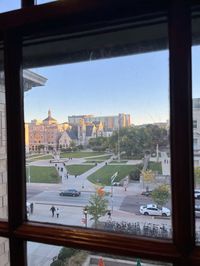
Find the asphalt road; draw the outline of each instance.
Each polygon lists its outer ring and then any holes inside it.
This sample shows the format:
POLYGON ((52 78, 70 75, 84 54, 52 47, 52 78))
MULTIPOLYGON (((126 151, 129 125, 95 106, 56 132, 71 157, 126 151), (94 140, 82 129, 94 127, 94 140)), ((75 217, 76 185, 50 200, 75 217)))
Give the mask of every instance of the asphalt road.
MULTIPOLYGON (((130 195, 132 196, 127 196, 124 198, 120 207, 120 210, 137 214, 140 214, 139 209, 141 205, 144 205, 154 203, 151 198, 152 197, 148 197, 140 195, 130 195)), ((171 200, 169 200, 169 202, 165 206, 171 210, 171 200)))
MULTIPOLYGON (((27 187, 27 199, 30 201, 36 201, 53 202, 51 203, 57 202, 61 203, 65 205, 75 205, 84 206, 88 203, 91 193, 86 192, 82 192, 81 198, 77 197, 60 197, 59 194, 60 188, 54 189, 52 191, 52 187, 47 185, 48 186, 43 187, 31 185, 31 187, 27 187)), ((143 196, 139 194, 140 195, 118 196, 114 195, 113 200, 113 207, 118 207, 120 210, 132 213, 139 214, 139 209, 140 205, 143 205, 153 203, 151 197, 149 197, 143 196)), ((171 211, 171 205, 171 200, 169 200, 169 201, 166 205, 171 211)), ((111 205, 112 207, 112 198, 108 197, 110 207, 111 205)), ((195 200, 195 205, 200 205, 200 200, 195 200)), ((196 217, 200 217, 200 214, 196 213, 196 217)))
MULTIPOLYGON (((86 206, 88 203, 92 194, 95 194, 92 192, 81 192, 81 195, 77 197, 65 196, 61 196, 59 195, 59 191, 46 191, 42 192, 36 191, 30 191, 29 193, 28 191, 29 198, 28 196, 28 201, 33 201, 39 203, 53 203, 51 204, 59 203, 60 205, 64 205, 71 206, 69 205, 80 206, 86 206), (32 194, 35 193, 34 195, 32 194)), ((109 196, 105 197, 108 199, 110 208, 111 206, 119 208, 123 199, 122 197, 118 196, 114 196, 113 198, 109 196)))

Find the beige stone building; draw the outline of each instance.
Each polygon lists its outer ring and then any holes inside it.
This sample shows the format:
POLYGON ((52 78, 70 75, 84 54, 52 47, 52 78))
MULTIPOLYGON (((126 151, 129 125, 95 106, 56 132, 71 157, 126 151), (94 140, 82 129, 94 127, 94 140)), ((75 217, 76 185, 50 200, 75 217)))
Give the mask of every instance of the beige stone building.
POLYGON ((70 128, 69 124, 67 123, 58 124, 57 120, 52 117, 51 112, 49 109, 47 118, 41 121, 39 120, 33 120, 29 123, 27 123, 28 127, 26 134, 28 135, 27 139, 29 140, 28 147, 29 145, 29 151, 33 151, 37 152, 41 150, 46 151, 51 150, 55 150, 59 147, 58 146, 59 139, 64 131, 70 128))
MULTIPOLYGON (((7 198, 7 160, 6 139, 6 110, 5 91, 4 78, 4 74, 2 71, 0 74, 0 219, 8 219, 7 198)), ((28 70, 23 70, 23 81, 24 91, 28 91, 33 87, 39 86, 43 86, 46 82, 47 79, 28 70)), ((8 239, 0 238, 0 266, 9 266, 9 244, 8 239)), ((28 145, 29 141, 28 136, 26 133, 25 144, 28 145)), ((27 124, 25 124, 25 133, 28 129, 27 124)))

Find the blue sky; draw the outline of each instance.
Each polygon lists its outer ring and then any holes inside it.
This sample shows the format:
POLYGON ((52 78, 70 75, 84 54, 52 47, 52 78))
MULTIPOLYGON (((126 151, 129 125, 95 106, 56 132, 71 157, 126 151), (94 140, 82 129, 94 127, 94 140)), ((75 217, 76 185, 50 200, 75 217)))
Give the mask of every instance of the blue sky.
POLYGON ((5 12, 16 9, 19 9, 21 5, 21 0, 0 0, 0 13, 5 12))
MULTIPOLYGON (((144 54, 92 61, 32 69, 37 73, 47 78, 46 86, 34 88, 25 94, 25 117, 26 123, 32 119, 44 119, 47 115, 48 108, 52 110, 52 116, 60 122, 67 121, 68 115, 91 114, 96 116, 113 115, 120 113, 127 113, 131 114, 132 124, 138 124, 160 122, 164 122, 169 119, 169 78, 168 51, 162 51, 144 54)), ((199 46, 193 49, 193 97, 200 97, 200 75, 199 71, 200 53, 199 46)))
POLYGON ((92 114, 96 116, 113 115, 120 113, 130 113, 132 118, 132 123, 139 124, 149 122, 158 122, 165 121, 169 118, 168 89, 169 85, 168 68, 168 51, 163 52, 158 52, 145 54, 92 61, 56 66, 33 69, 36 73, 44 76, 48 79, 46 86, 34 88, 25 94, 25 107, 26 121, 36 118, 43 119, 47 116, 47 111, 50 108, 54 117, 60 122, 67 121, 68 115, 88 114, 92 114))

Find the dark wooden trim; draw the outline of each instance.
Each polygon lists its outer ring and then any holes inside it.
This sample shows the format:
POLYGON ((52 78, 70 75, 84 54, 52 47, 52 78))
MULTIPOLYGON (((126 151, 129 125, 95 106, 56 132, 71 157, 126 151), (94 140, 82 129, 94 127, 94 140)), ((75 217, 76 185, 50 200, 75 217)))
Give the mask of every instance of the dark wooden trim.
POLYGON ((70 25, 77 25, 92 24, 92 23, 96 25, 101 22, 105 25, 110 23, 112 21, 127 20, 131 17, 139 17, 147 15, 151 15, 155 17, 158 14, 167 14, 168 0, 158 1, 160 0, 150 0, 152 1, 144 0, 126 0, 126 3, 122 0, 100 0, 102 1, 94 0, 79 0, 75 1, 57 1, 42 5, 38 5, 7 13, 0 16, 0 32, 6 29, 15 27, 20 27, 27 31, 28 35, 32 30, 37 32, 38 28, 42 31, 52 32, 54 28, 63 28, 70 25))
MULTIPOLYGON (((57 245, 63 245, 119 255, 167 261, 171 261, 178 265, 190 265, 199 261, 200 250, 195 248, 194 237, 194 214, 193 183, 192 122, 191 75, 191 34, 189 5, 184 1, 175 0, 171 2, 169 17, 170 77, 171 129, 171 147, 172 155, 171 165, 173 178, 172 183, 173 207, 173 226, 174 232, 173 243, 161 240, 150 240, 93 230, 37 223, 24 223, 25 217, 25 191, 24 132, 23 109, 22 72, 21 68, 22 62, 22 44, 19 30, 23 29, 23 34, 37 34, 38 28, 52 35, 55 30, 66 25, 74 26, 77 31, 82 23, 89 29, 98 25, 108 27, 112 25, 118 26, 133 19, 138 19, 145 16, 166 15, 169 1, 128 0, 125 5, 121 0, 100 1, 94 0, 57 2, 35 7, 30 7, 0 15, 0 35, 6 31, 5 40, 5 76, 7 111, 8 170, 9 228, 7 223, 0 223, 0 235, 9 237, 10 243, 11 265, 26 265, 26 252, 25 241, 34 241, 57 245)), ((32 1, 23 1, 27 3, 32 1)))
POLYGON ((46 243, 48 244, 65 246, 88 250, 92 251, 103 252, 110 254, 121 255, 133 257, 138 257, 155 260, 172 261, 178 261, 180 258, 180 253, 178 253, 176 247, 170 241, 145 239, 119 234, 110 233, 103 231, 97 231, 89 229, 84 229, 80 228, 37 223, 27 222, 18 228, 14 233, 16 237, 21 238, 25 240, 46 243))
POLYGON ((170 116, 171 128, 170 132, 171 136, 171 161, 172 183, 173 222, 174 243, 182 254, 184 261, 182 265, 189 265, 188 256, 194 247, 195 241, 194 210, 194 196, 193 192, 194 188, 193 179, 193 160, 192 141, 193 137, 192 130, 192 101, 191 78, 191 35, 190 12, 190 8, 186 1, 173 0, 171 4, 169 16, 169 32, 170 66, 170 95, 171 111, 170 116))
POLYGON ((13 232, 18 226, 22 224, 25 217, 25 208, 26 210, 25 202, 26 196, 25 191, 26 185, 25 180, 24 143, 24 139, 23 101, 22 74, 21 64, 22 64, 22 50, 21 38, 18 31, 8 31, 5 36, 5 51, 4 55, 5 65, 5 81, 6 101, 7 135, 7 158, 8 180, 8 211, 10 239, 10 261, 11 265, 25 265, 26 257, 24 242, 15 238, 13 232))
POLYGON ((7 221, 0 221, 0 235, 3 237, 9 237, 9 226, 7 221))
POLYGON ((21 0, 21 4, 22 8, 29 7, 30 7, 34 6, 36 1, 34 0, 21 0))

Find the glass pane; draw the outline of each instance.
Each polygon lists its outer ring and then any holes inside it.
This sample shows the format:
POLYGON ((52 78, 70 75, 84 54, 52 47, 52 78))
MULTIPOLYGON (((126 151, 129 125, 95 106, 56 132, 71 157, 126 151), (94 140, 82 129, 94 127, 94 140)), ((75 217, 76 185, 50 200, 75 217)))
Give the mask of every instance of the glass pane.
POLYGON ((0 3, 0 13, 1 13, 13 10, 18 9, 21 7, 21 0, 15 0, 9 1, 5 0, 1 0, 0 3))
POLYGON ((171 263, 159 262, 152 261, 148 260, 144 260, 140 258, 131 258, 105 254, 77 249, 66 247, 62 247, 32 242, 28 242, 28 266, 36 266, 34 265, 41 266, 45 265, 56 266, 67 265, 71 266, 78 265, 80 266, 85 265, 98 265, 98 266, 102 265, 129 266, 127 265, 147 266, 151 266, 155 265, 164 266, 164 265, 168 266, 172 265, 171 263))
POLYGON ((200 25, 200 19, 198 18, 197 18, 193 20, 193 44, 194 44, 192 48, 192 78, 193 92, 192 90, 193 96, 193 140, 194 162, 194 168, 195 188, 194 192, 195 202, 195 207, 196 227, 196 241, 200 243, 200 219, 199 221, 200 215, 200 93, 199 86, 200 82, 199 77, 199 72, 200 52, 199 39, 200 33, 198 28, 200 25))
MULTIPOLYGON (((105 50, 101 49, 101 56, 95 51, 89 53, 89 60, 74 63, 70 63, 27 70, 34 79, 36 87, 25 93, 25 106, 27 166, 27 199, 28 219, 32 220, 95 228, 105 230, 157 238, 171 238, 172 234, 171 224, 170 151, 169 138, 168 59, 168 50, 137 55, 132 53, 126 56, 107 58, 105 50), (92 60, 99 56, 102 60, 92 60)), ((45 50, 55 53, 56 46, 49 45, 45 50)), ((25 49, 24 65, 28 65, 28 53, 25 49)), ((123 46, 123 51, 132 51, 130 47, 123 46)), ((68 54, 66 61, 71 59, 68 54)), ((108 56, 113 53, 113 47, 108 56)))
POLYGON ((55 2, 57 0, 38 0, 36 1, 38 5, 41 4, 43 4, 51 2, 55 2))
POLYGON ((5 83, 3 65, 3 59, 2 50, 0 47, 0 219, 7 219, 8 216, 7 211, 7 160, 7 152, 6 133, 6 110, 5 89, 5 83))
POLYGON ((5 238, 1 237, 0 238, 0 266, 8 266, 10 265, 9 252, 9 240, 5 238))

